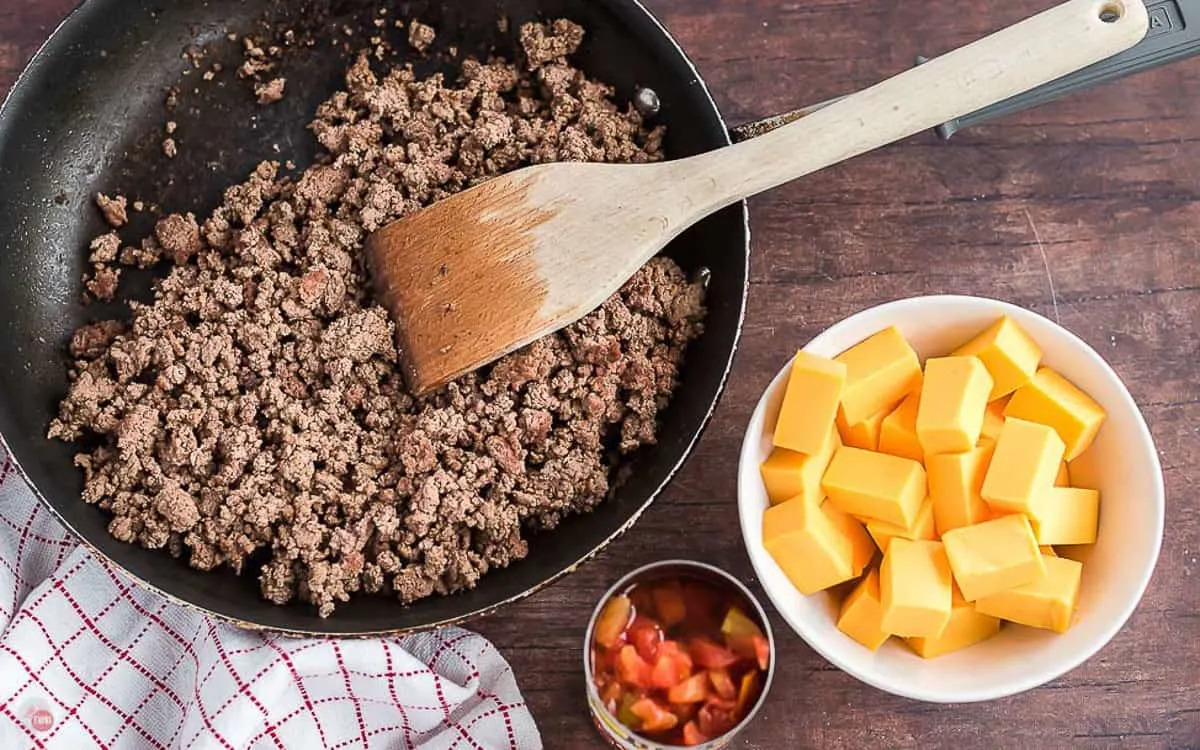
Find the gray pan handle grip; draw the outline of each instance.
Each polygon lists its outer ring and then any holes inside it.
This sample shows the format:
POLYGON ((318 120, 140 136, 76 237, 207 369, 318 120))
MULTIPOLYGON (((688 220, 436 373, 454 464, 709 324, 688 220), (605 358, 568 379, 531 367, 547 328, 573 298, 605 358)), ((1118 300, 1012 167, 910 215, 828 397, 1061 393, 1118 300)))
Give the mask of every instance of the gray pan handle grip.
MULTIPOLYGON (((1200 0, 1145 0, 1150 24, 1146 37, 1132 48, 1079 71, 1012 98, 941 125, 934 130, 944 141, 965 128, 1021 111, 1086 89, 1200 54, 1200 0)), ((758 136, 806 116, 838 100, 833 99, 795 111, 742 125, 731 129, 731 137, 737 142, 758 136)), ((926 58, 918 57, 917 64, 925 62, 926 58)))
POLYGON ((1086 68, 1023 94, 946 123, 936 129, 938 136, 945 140, 964 128, 1030 108, 1089 88, 1200 54, 1200 0, 1145 0, 1150 23, 1146 37, 1132 48, 1086 68))

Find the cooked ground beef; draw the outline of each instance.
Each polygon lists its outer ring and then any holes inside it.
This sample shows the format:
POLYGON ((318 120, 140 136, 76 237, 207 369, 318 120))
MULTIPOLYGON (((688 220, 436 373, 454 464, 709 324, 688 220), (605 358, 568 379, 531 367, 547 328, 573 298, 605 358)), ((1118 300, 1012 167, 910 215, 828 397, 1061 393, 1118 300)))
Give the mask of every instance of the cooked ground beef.
POLYGON ((293 181, 280 177, 278 163, 262 163, 248 180, 227 190, 223 204, 207 217, 168 215, 138 247, 124 247, 114 232, 92 242, 93 294, 110 297, 118 279, 114 258, 125 264, 171 263, 150 305, 131 305, 131 323, 100 322, 79 330, 72 341, 71 387, 48 434, 82 445, 75 462, 85 473, 84 499, 112 513, 110 532, 121 540, 184 555, 195 568, 242 570, 252 555, 267 559, 259 574, 263 597, 280 605, 298 599, 314 604, 323 617, 356 592, 390 594, 406 603, 474 586, 483 574, 526 556, 528 533, 553 528, 567 515, 591 510, 607 496, 614 467, 624 456, 656 439, 657 418, 675 388, 685 348, 702 330, 703 290, 668 259, 654 259, 598 310, 577 323, 419 400, 409 395, 397 367, 393 323, 371 296, 361 254, 366 233, 456 191, 526 164, 559 160, 646 162, 661 159, 662 131, 647 128, 637 110, 614 105, 612 88, 589 79, 566 61, 584 36, 578 25, 561 21, 521 29, 525 61, 465 61, 461 80, 450 86, 440 75, 419 81, 408 66, 377 74, 364 52, 346 74, 346 86, 320 107, 310 127, 327 154, 293 181))

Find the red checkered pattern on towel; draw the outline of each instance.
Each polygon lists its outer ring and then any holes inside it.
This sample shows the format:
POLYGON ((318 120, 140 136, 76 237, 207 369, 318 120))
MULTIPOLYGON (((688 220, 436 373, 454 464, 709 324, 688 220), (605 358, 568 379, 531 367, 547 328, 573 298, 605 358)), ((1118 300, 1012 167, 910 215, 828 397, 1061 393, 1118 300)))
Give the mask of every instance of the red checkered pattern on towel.
POLYGON ((227 750, 249 748, 542 748, 541 740, 507 663, 491 644, 478 635, 456 628, 407 638, 354 641, 288 639, 245 632, 172 604, 140 588, 77 544, 40 504, 0 450, 0 748, 220 748, 227 750))

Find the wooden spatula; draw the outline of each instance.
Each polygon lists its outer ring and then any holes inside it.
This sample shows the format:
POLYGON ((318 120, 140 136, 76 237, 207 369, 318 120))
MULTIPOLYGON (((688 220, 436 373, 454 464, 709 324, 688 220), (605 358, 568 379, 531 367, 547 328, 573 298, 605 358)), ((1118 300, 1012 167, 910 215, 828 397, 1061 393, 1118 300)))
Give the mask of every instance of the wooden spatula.
POLYGON ((598 307, 674 237, 711 213, 756 194, 1004 100, 1128 49, 1143 38, 1149 25, 1142 0, 1072 0, 846 98, 760 137, 690 158, 647 165, 559 163, 531 167, 495 178, 376 231, 366 245, 375 290, 395 321, 404 374, 410 388, 420 395, 574 322, 598 307))

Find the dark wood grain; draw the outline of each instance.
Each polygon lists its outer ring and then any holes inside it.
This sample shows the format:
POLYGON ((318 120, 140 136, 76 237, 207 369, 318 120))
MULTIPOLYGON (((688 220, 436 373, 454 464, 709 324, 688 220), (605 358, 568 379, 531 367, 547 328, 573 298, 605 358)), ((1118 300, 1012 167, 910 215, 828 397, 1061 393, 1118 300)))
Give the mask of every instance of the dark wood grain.
MULTIPOLYGON (((892 697, 860 684, 813 653, 780 621, 780 677, 760 718, 735 746, 749 748, 973 747, 1199 748, 1200 732, 1200 417, 1200 63, 1199 59, 1132 78, 962 133, 946 145, 926 134, 808 178, 753 201, 753 284, 743 346, 718 415, 687 467, 636 529, 575 575, 519 605, 475 624, 509 657, 550 748, 601 747, 583 708, 581 639, 587 615, 602 590, 630 567, 671 555, 708 560, 753 581, 735 515, 735 466, 742 430, 762 389, 795 348, 841 317, 879 302, 920 294, 946 292, 995 295, 1056 318, 1099 350, 1123 377, 1145 413, 1160 449, 1168 492, 1168 526, 1158 570, 1141 606, 1121 633, 1093 659, 1058 681, 1020 696, 983 705, 936 707, 892 697)), ((886 0, 650 0, 650 4, 693 56, 730 120, 745 121, 855 90, 907 67, 916 54, 937 54, 1047 6, 1046 1, 897 3, 886 0)), ((7 0, 0 9, 0 88, 7 89, 26 59, 73 4, 72 0, 7 0)))

